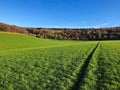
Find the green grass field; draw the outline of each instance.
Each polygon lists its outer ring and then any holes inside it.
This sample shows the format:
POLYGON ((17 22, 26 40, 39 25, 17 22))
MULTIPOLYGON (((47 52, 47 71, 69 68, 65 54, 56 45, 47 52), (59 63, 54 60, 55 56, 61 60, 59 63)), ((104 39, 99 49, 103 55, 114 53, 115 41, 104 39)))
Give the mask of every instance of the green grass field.
POLYGON ((14 33, 15 34, 10 33, 0 32, 0 50, 16 49, 18 49, 23 48, 21 49, 26 48, 35 48, 39 47, 37 48, 50 47, 64 46, 73 45, 79 43, 78 41, 72 42, 74 41, 61 41, 63 42, 56 40, 42 39, 40 39, 30 36, 20 34, 14 33))
POLYGON ((120 48, 120 42, 119 40, 115 41, 66 41, 57 40, 39 39, 34 37, 20 34, 5 33, 1 32, 0 35, 0 90, 120 90, 120 54, 119 56, 120 52, 119 46, 120 48))

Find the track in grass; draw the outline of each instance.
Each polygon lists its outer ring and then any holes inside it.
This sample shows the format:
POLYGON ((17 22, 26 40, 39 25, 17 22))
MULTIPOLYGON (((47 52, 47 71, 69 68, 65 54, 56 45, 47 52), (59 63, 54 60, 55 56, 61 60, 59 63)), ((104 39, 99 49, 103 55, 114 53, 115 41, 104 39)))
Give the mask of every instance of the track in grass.
POLYGON ((93 50, 88 56, 80 70, 79 75, 78 73, 78 77, 76 81, 71 89, 74 90, 79 90, 85 76, 86 72, 86 70, 92 57, 99 44, 99 41, 98 43, 93 50))
POLYGON ((82 85, 81 86, 79 90, 89 90, 87 89, 92 90, 119 90, 120 88, 120 69, 119 71, 120 67, 120 50, 118 49, 120 46, 120 41, 101 41, 98 47, 92 57, 90 61, 87 69, 85 70, 87 71, 83 79, 82 85))

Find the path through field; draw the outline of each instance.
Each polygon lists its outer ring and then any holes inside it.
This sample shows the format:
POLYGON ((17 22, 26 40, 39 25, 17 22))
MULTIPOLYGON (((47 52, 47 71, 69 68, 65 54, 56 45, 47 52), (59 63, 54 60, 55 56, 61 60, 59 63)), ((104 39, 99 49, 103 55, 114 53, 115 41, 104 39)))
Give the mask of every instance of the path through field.
POLYGON ((79 90, 79 89, 82 84, 84 77, 85 79, 86 70, 93 55, 99 44, 99 41, 98 43, 93 50, 88 56, 84 62, 83 66, 81 68, 77 78, 76 81, 72 87, 72 90, 79 90))

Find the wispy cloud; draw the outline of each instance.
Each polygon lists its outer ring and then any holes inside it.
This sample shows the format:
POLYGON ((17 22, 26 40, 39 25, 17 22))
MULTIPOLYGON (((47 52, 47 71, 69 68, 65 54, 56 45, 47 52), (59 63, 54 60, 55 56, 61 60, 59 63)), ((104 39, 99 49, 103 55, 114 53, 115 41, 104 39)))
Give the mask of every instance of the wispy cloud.
POLYGON ((106 27, 110 24, 108 23, 102 23, 104 24, 99 24, 94 26, 94 28, 97 28, 106 27))
POLYGON ((88 24, 86 23, 83 24, 85 25, 78 23, 66 23, 68 24, 55 25, 55 24, 47 26, 43 26, 43 27, 56 28, 98 28, 109 27, 110 24, 109 23, 105 23, 94 25, 87 25, 87 26, 84 24, 88 24))
POLYGON ((83 26, 86 28, 98 28, 109 27, 110 24, 108 23, 104 23, 100 24, 94 25, 83 26))

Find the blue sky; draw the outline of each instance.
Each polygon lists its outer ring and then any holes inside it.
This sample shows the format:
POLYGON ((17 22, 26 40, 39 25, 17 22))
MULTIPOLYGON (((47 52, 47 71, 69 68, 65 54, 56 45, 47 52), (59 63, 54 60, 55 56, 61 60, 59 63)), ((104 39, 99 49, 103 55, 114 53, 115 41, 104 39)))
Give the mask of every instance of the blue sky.
POLYGON ((3 22, 9 24, 27 27, 58 27, 78 28, 99 27, 107 27, 120 26, 120 0, 0 0, 0 22, 3 22))

